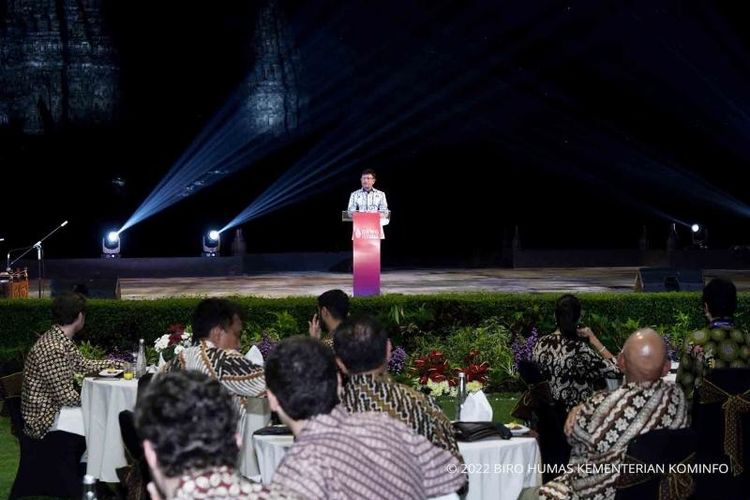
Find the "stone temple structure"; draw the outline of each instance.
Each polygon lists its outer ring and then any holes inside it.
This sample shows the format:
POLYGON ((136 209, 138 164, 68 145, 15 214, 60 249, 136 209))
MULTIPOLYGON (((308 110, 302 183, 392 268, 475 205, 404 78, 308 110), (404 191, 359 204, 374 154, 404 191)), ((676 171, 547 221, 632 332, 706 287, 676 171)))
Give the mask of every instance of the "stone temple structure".
POLYGON ((101 0, 4 0, 0 29, 0 126, 19 126, 26 134, 39 134, 52 131, 61 126, 94 125, 112 121, 116 116, 119 99, 119 68, 111 38, 102 27, 101 0))

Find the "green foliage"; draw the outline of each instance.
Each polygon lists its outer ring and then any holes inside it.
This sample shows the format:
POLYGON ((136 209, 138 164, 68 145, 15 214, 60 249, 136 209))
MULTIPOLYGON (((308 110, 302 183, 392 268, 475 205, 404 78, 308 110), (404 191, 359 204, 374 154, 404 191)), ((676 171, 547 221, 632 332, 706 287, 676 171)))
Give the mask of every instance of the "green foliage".
POLYGON ((400 304, 395 304, 377 314, 377 318, 383 326, 388 332, 394 346, 402 345, 406 344, 410 346, 414 339, 419 338, 425 334, 425 330, 429 330, 433 328, 434 324, 434 313, 423 303, 412 309, 400 304))
MULTIPOLYGON (((559 294, 504 293, 469 293, 465 294, 405 295, 388 295, 371 298, 352 298, 351 314, 372 314, 384 321, 396 345, 402 344, 410 354, 417 347, 427 348, 430 341, 441 343, 456 329, 493 329, 484 323, 491 318, 513 334, 526 333, 535 325, 542 334, 554 330, 554 304, 559 294)), ((656 326, 660 332, 682 337, 685 333, 704 324, 700 293, 579 293, 585 313, 582 322, 590 326, 612 352, 616 352, 623 340, 637 326, 656 326)), ((154 340, 165 333, 169 324, 181 322, 187 325, 199 298, 176 298, 169 299, 134 301, 90 300, 85 328, 75 339, 87 341, 107 351, 134 345, 138 338, 144 338, 147 345, 153 345, 154 340)), ((250 297, 235 297, 246 313, 246 326, 242 343, 256 343, 264 331, 279 337, 307 333, 307 323, 316 307, 315 297, 273 299, 250 297)), ((0 301, 0 356, 14 357, 28 349, 40 334, 50 328, 50 300, 46 299, 14 299, 0 301)), ((750 293, 740 293, 738 297, 738 311, 750 311, 750 293)), ((457 337, 458 342, 472 334, 465 333, 457 337)), ((740 314, 738 318, 740 326, 746 317, 740 314)))
POLYGON ((241 339, 241 352, 247 352, 251 346, 260 342, 263 336, 266 335, 273 341, 278 341, 285 337, 307 333, 307 323, 305 322, 303 327, 298 323, 298 319, 288 311, 270 311, 266 316, 267 319, 272 319, 270 323, 259 323, 255 321, 245 322, 243 328, 241 339))
POLYGON ((98 360, 102 359, 106 356, 106 352, 100 347, 93 345, 90 341, 84 340, 78 344, 79 351, 84 358, 98 360))

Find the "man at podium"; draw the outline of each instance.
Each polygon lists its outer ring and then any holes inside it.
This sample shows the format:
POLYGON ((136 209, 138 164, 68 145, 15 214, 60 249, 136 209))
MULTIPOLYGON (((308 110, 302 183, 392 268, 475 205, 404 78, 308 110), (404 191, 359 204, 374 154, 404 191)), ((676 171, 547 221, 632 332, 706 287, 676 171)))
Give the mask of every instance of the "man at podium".
POLYGON ((353 223, 352 231, 353 249, 353 288, 354 296, 361 296, 378 295, 380 291, 380 240, 384 238, 383 226, 389 223, 390 216, 385 193, 373 188, 377 177, 373 169, 365 169, 361 175, 361 182, 362 188, 351 193, 347 210, 342 213, 342 220, 353 223))
POLYGON ((361 184, 362 188, 351 193, 348 206, 348 212, 367 211, 379 211, 383 212, 388 210, 388 207, 385 193, 373 187, 376 181, 376 174, 374 170, 370 169, 365 169, 361 175, 361 184))

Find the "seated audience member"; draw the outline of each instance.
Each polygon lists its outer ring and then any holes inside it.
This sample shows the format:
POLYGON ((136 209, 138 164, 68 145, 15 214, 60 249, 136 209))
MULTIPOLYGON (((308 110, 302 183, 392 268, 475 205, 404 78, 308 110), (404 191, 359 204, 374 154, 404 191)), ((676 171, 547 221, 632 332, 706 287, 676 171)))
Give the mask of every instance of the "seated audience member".
POLYGON ((650 329, 643 329, 637 331, 628 338, 618 359, 618 363, 625 376, 625 384, 613 392, 601 391, 583 403, 573 408, 569 414, 565 427, 572 449, 569 465, 576 467, 541 487, 539 493, 542 499, 561 499, 578 498, 615 499, 615 484, 619 475, 615 466, 621 463, 631 440, 641 434, 660 429, 679 429, 687 426, 687 407, 684 392, 675 384, 661 380, 668 373, 671 364, 667 357, 665 342, 658 333, 650 329))
POLYGON ((198 343, 182 351, 162 368, 162 372, 169 372, 177 370, 196 370, 218 380, 233 396, 242 420, 245 414, 245 398, 263 395, 265 391, 265 382, 263 368, 247 360, 239 351, 242 328, 242 317, 240 308, 224 298, 208 298, 198 304, 193 314, 191 322, 194 340, 198 343))
POLYGON ((275 499, 290 498, 277 488, 272 490, 241 477, 236 470, 242 441, 236 432, 238 416, 230 395, 219 382, 195 371, 169 373, 155 378, 146 389, 136 408, 135 424, 143 444, 144 452, 153 480, 148 486, 152 500, 163 499, 275 499))
POLYGON ((590 397, 595 391, 594 383, 602 379, 609 374, 619 374, 615 359, 589 328, 579 328, 578 323, 581 313, 581 304, 575 296, 567 294, 559 298, 556 303, 555 316, 557 327, 556 331, 541 338, 534 347, 532 359, 538 365, 542 375, 549 379, 552 395, 555 400, 563 402, 568 410, 590 397))
POLYGON ((400 420, 436 445, 449 451, 460 458, 457 444, 451 423, 439 407, 431 398, 412 388, 395 382, 389 377, 387 370, 391 352, 391 343, 385 330, 372 318, 363 317, 353 321, 346 321, 337 328, 334 334, 334 350, 338 367, 348 378, 341 392, 341 404, 350 412, 383 412, 396 419, 400 420))
POLYGON ((318 297, 317 302, 318 311, 309 322, 309 336, 319 339, 333 349, 333 335, 337 327, 347 318, 349 307, 349 298, 347 294, 339 289, 333 289, 325 292, 318 297), (328 335, 322 337, 321 321, 328 335))
POLYGON ((339 377, 331 350, 318 341, 307 337, 294 337, 282 341, 271 354, 265 366, 270 407, 295 434, 296 441, 284 457, 273 478, 273 483, 306 499, 420 499, 450 494, 460 489, 467 479, 460 471, 459 462, 453 454, 434 445, 401 422, 381 413, 349 413, 338 404, 339 377))
POLYGON ((733 317, 737 307, 737 294, 735 285, 729 280, 715 278, 704 287, 702 299, 705 314, 709 324, 703 329, 690 333, 685 340, 676 379, 678 384, 682 387, 689 401, 693 398, 694 390, 700 386, 705 376, 714 368, 738 368, 747 367, 750 360, 746 353, 750 351, 750 336, 735 326, 733 317))
MULTIPOLYGON (((21 410, 23 417, 25 435, 32 439, 42 441, 42 447, 34 446, 35 450, 46 450, 70 471, 69 491, 79 492, 82 476, 78 474, 78 467, 82 454, 86 447, 84 436, 52 429, 62 407, 80 406, 81 401, 74 375, 95 372, 120 363, 103 360, 92 360, 84 358, 73 341, 73 337, 84 327, 86 318, 86 298, 79 293, 67 292, 56 297, 52 304, 53 326, 37 340, 26 358, 23 378, 21 410)), ((16 478, 23 483, 26 478, 16 478)))

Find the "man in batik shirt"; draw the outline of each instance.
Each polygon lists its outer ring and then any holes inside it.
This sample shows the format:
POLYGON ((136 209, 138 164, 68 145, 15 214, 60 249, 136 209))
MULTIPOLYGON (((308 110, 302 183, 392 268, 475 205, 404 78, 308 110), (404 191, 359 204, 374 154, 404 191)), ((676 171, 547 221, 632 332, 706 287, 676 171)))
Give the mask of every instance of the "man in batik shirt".
MULTIPOLYGON (((32 448, 36 451, 26 455, 34 463, 51 459, 58 471, 55 475, 61 482, 59 492, 66 491, 72 496, 80 495, 81 479, 78 468, 81 457, 86 447, 84 436, 54 429, 54 424, 63 407, 81 406, 81 397, 75 381, 75 375, 96 372, 111 366, 120 366, 120 363, 103 360, 93 360, 84 358, 73 341, 73 337, 84 328, 86 317, 86 298, 81 294, 69 292, 56 297, 52 304, 53 325, 32 347, 25 361, 22 390, 22 411, 25 435, 38 443, 32 448)), ((19 488, 36 481, 37 477, 17 476, 16 481, 19 488)), ((38 475, 42 472, 27 467, 23 471, 38 475)))
POLYGON ((169 372, 177 370, 197 370, 220 382, 232 395, 240 415, 240 430, 244 429, 245 405, 247 397, 258 397, 265 393, 265 381, 263 368, 246 359, 239 351, 242 328, 242 312, 240 308, 226 299, 218 298, 209 298, 200 302, 194 312, 191 323, 194 338, 199 344, 183 350, 162 368, 162 372, 169 372))
POLYGON ((467 482, 461 471, 459 462, 453 454, 436 446, 401 422, 383 413, 349 413, 338 404, 338 374, 332 351, 315 339, 300 336, 282 340, 269 357, 266 364, 269 405, 296 436, 295 443, 286 454, 274 474, 273 483, 308 500, 323 499, 335 500, 422 499, 455 493, 467 482))
POLYGON ((450 422, 436 403, 424 394, 414 389, 395 382, 389 377, 387 370, 391 349, 391 343, 385 330, 373 318, 363 317, 352 321, 348 321, 341 324, 334 334, 334 350, 339 368, 348 378, 341 391, 341 403, 350 412, 383 412, 402 422, 430 440, 433 444, 449 451, 460 459, 457 443, 450 422))
POLYGON ((615 499, 615 484, 619 476, 616 465, 621 464, 630 441, 641 434, 658 429, 678 429, 687 426, 687 409, 685 395, 679 387, 661 379, 668 373, 670 366, 663 338, 654 330, 644 329, 635 332, 626 342, 618 361, 619 366, 626 378, 624 385, 612 392, 599 392, 585 402, 571 410, 565 425, 565 431, 572 446, 571 456, 567 472, 541 487, 539 493, 541 499, 595 498, 599 500, 615 499))
POLYGON ((385 193, 374 188, 376 180, 376 174, 374 170, 370 169, 366 169, 362 172, 360 180, 362 188, 351 193, 347 209, 350 216, 355 212, 381 212, 380 239, 384 239, 384 235, 383 226, 388 224, 388 218, 383 218, 382 215, 388 212, 388 206, 385 193))
POLYGON ((716 278, 707 284, 703 291, 703 301, 705 314, 709 322, 708 326, 700 330, 690 333, 685 340, 676 379, 690 402, 693 397, 694 390, 700 386, 705 376, 714 368, 738 368, 747 367, 750 363, 750 335, 735 327, 733 317, 737 306, 736 288, 732 281, 716 278))
POLYGON ((388 206, 385 193, 374 188, 376 177, 375 171, 371 169, 365 169, 361 175, 361 184, 362 188, 351 193, 347 209, 350 213, 358 211, 388 211, 388 206))
POLYGON ((195 371, 166 373, 151 382, 138 402, 135 414, 135 423, 143 442, 144 452, 153 480, 148 486, 152 499, 239 499, 254 500, 291 498, 277 488, 273 490, 243 478, 235 469, 241 444, 235 431, 238 423, 238 415, 229 394, 219 382, 195 371))

